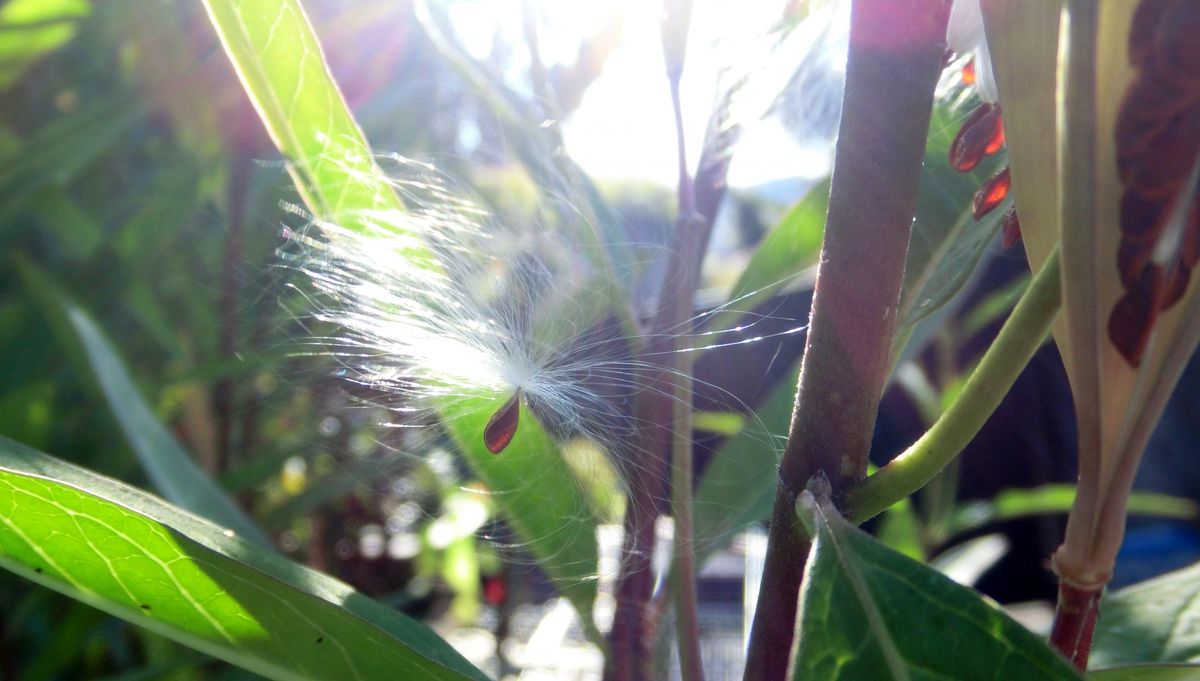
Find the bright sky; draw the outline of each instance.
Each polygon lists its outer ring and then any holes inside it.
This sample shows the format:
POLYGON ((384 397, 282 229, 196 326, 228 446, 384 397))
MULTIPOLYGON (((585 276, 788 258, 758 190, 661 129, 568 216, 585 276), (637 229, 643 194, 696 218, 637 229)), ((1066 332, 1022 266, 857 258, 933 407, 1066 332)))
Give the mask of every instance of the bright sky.
MULTIPOLYGON (((540 35, 542 58, 548 64, 573 61, 581 39, 602 26, 615 5, 624 17, 621 39, 599 78, 588 89, 579 109, 562 124, 569 154, 596 178, 635 178, 673 186, 676 178, 675 133, 660 40, 660 4, 652 0, 535 0, 545 23, 540 35)), ((755 121, 792 74, 777 64, 795 64, 827 26, 797 29, 797 34, 772 56, 763 33, 779 15, 779 3, 736 0, 697 0, 694 8, 682 93, 689 162, 696 163, 713 101, 716 77, 721 65, 751 66, 754 76, 739 102, 755 121)), ((747 129, 737 148, 728 181, 734 186, 751 186, 778 179, 821 176, 828 171, 831 138, 825 133, 811 135, 812 141, 802 146, 775 115, 747 129)), ((487 59, 496 32, 520 45, 521 0, 461 4, 455 23, 464 42, 476 58, 487 59)))

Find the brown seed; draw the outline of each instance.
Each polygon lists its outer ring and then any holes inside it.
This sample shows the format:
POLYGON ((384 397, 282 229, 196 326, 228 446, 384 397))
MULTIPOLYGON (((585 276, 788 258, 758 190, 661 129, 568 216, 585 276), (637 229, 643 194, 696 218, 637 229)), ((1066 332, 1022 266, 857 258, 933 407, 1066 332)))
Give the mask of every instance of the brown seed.
POLYGON ((1007 197, 1011 184, 1009 168, 1007 166, 984 183, 976 193, 973 200, 973 216, 975 220, 979 220, 998 206, 1007 197))
POLYGON ((993 153, 999 146, 995 147, 992 152, 988 151, 999 132, 1002 145, 1003 135, 998 107, 989 103, 983 103, 970 114, 953 140, 949 150, 949 162, 954 169, 963 172, 968 172, 976 167, 981 160, 989 153, 993 153))
POLYGON ((507 402, 497 410, 489 420, 484 429, 484 443, 489 452, 499 455, 511 442, 519 425, 520 405, 520 390, 516 390, 507 402))

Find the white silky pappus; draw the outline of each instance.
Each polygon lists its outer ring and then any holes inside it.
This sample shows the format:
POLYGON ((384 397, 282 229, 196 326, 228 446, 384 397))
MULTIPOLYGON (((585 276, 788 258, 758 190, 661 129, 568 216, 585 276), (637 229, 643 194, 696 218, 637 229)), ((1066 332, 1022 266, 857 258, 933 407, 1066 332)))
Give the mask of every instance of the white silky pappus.
POLYGON ((285 228, 281 255, 288 266, 303 274, 314 318, 337 326, 335 336, 313 339, 339 360, 342 376, 379 394, 384 405, 402 414, 424 414, 459 400, 510 397, 492 419, 498 426, 478 435, 493 453, 500 453, 513 437, 522 400, 555 437, 582 436, 605 445, 631 432, 621 402, 636 389, 633 366, 622 334, 606 316, 614 271, 603 271, 590 259, 588 248, 570 237, 586 225, 572 229, 560 224, 509 225, 455 192, 444 176, 425 164, 394 156, 404 176, 393 184, 408 206, 406 211, 383 211, 357 215, 355 229, 314 219, 295 206, 289 209, 309 221, 302 229, 285 228))

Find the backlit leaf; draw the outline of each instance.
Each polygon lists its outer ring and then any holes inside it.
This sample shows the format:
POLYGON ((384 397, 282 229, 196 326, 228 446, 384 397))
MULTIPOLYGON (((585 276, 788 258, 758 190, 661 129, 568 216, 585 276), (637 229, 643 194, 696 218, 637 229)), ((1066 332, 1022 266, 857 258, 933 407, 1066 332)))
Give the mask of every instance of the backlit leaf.
POLYGON ((487 678, 424 626, 353 591, 346 585, 242 541, 221 528, 137 490, 0 438, 0 565, 24 577, 212 655, 275 679, 321 679, 331 681, 384 678, 477 679, 487 678))

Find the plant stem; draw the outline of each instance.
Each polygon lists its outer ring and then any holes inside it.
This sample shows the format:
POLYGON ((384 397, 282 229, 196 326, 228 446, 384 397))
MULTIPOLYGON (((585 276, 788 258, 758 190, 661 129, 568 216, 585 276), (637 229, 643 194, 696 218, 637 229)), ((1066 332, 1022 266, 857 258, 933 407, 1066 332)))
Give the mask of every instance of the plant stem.
POLYGON ((809 544, 794 512, 795 497, 813 476, 822 473, 830 483, 834 498, 864 475, 877 409, 889 368, 888 360, 936 84, 941 70, 949 3, 944 0, 853 0, 845 91, 826 225, 795 409, 780 469, 761 588, 752 627, 745 676, 746 681, 778 681, 786 676, 796 617, 797 597, 809 544))
POLYGON ((699 207, 696 187, 688 172, 679 93, 690 14, 690 0, 673 0, 664 5, 663 45, 673 106, 678 148, 678 220, 667 251, 670 255, 647 344, 638 349, 646 367, 639 378, 642 389, 634 400, 634 415, 639 428, 638 442, 641 459, 632 471, 620 577, 617 590, 617 607, 610 639, 611 661, 604 673, 608 681, 633 681, 648 678, 657 621, 650 601, 653 577, 650 562, 654 544, 654 531, 665 474, 671 472, 670 506, 675 523, 674 564, 678 638, 682 677, 687 681, 702 680, 692 530, 692 468, 691 359, 685 350, 701 266, 721 193, 725 165, 720 167, 699 194, 705 203, 699 207))
POLYGON ((691 379, 690 374, 692 367, 691 355, 686 351, 676 354, 679 361, 677 368, 672 449, 671 484, 671 506, 674 523, 673 566, 673 583, 676 608, 676 629, 682 678, 688 681, 703 681, 704 677, 700 652, 700 634, 695 563, 695 547, 692 514, 693 492, 693 461, 691 379))
POLYGON ((1092 640, 1104 588, 1087 588, 1076 586, 1060 578, 1058 599, 1053 627, 1049 640, 1050 645, 1067 657, 1077 669, 1084 671, 1087 667, 1092 640))
MULTIPOLYGON (((681 677, 686 681, 703 681, 704 676, 700 651, 694 536, 692 514, 693 443, 692 380, 693 361, 690 334, 681 333, 674 336, 674 351, 671 358, 674 393, 671 436, 671 513, 674 523, 672 581, 676 611, 676 636, 680 661, 681 677)), ((666 279, 664 293, 671 293, 673 300, 667 301, 669 324, 681 328, 688 326, 693 310, 701 263, 709 231, 708 224, 696 212, 694 186, 688 167, 680 91, 691 12, 691 0, 672 0, 664 5, 662 39, 676 133, 678 174, 678 211, 677 238, 686 240, 692 249, 679 252, 683 269, 676 280, 666 279)))
POLYGON ((852 522, 861 523, 923 487, 956 458, 987 421, 1043 341, 1061 304, 1060 269, 1059 252, 1056 248, 1047 259, 969 378, 957 399, 921 438, 873 475, 850 488, 846 495, 845 512, 852 522))

